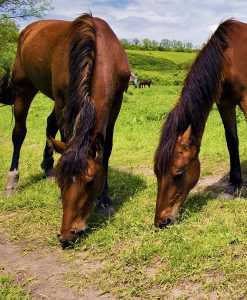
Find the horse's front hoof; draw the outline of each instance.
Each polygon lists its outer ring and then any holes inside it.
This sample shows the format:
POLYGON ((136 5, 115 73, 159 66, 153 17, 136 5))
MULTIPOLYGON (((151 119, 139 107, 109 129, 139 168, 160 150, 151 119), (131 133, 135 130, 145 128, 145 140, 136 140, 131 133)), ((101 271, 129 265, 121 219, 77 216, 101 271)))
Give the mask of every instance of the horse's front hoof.
POLYGON ((240 195, 243 184, 244 183, 240 182, 238 183, 229 183, 224 192, 218 196, 218 198, 226 200, 229 200, 239 196, 240 195))
POLYGON ((17 188, 4 188, 6 189, 2 192, 2 196, 7 197, 8 197, 14 194, 15 192, 16 194, 17 188))
POLYGON ((218 199, 229 200, 233 199, 235 196, 232 194, 224 192, 224 193, 219 194, 217 197, 218 199))
POLYGON ((108 195, 102 195, 98 200, 97 198, 96 210, 97 212, 105 217, 108 217, 112 215, 115 211, 113 207, 113 203, 111 199, 108 195))
POLYGON ((55 173, 54 168, 50 168, 52 169, 45 170, 44 179, 49 179, 47 180, 51 179, 54 179, 55 177, 55 173))
POLYGON ((98 205, 96 208, 96 211, 100 214, 105 217, 108 217, 114 214, 115 212, 115 211, 113 207, 114 206, 99 207, 98 205))
POLYGON ((11 196, 13 194, 17 191, 19 175, 18 171, 16 169, 12 171, 9 171, 8 176, 7 185, 6 183, 5 189, 2 194, 5 197, 11 196))

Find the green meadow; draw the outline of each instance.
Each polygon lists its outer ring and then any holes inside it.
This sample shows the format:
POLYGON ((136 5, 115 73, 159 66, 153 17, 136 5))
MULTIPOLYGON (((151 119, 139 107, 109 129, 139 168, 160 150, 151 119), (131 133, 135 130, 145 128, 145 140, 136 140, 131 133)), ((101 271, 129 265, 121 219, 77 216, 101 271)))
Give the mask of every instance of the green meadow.
MULTIPOLYGON (((133 72, 140 78, 150 78, 153 83, 150 88, 141 89, 130 86, 128 92, 124 94, 123 105, 115 127, 113 151, 110 160, 109 181, 111 194, 115 207, 115 214, 107 219, 93 212, 89 225, 89 230, 73 249, 62 251, 56 235, 59 230, 62 212, 58 188, 53 180, 43 180, 43 173, 40 167, 45 140, 46 119, 53 107, 52 102, 40 93, 36 96, 30 109, 27 124, 28 132, 21 151, 19 188, 18 193, 8 198, 0 197, 0 222, 5 238, 19 247, 24 254, 43 249, 55 256, 70 269, 64 275, 62 282, 68 288, 76 289, 79 294, 87 287, 96 285, 105 293, 109 293, 117 299, 247 299, 247 191, 246 187, 247 161, 246 123, 243 115, 239 109, 237 115, 241 160, 246 183, 240 197, 230 200, 217 199, 217 194, 223 191, 224 187, 219 185, 219 179, 227 182, 229 167, 229 158, 224 135, 224 131, 216 106, 212 109, 204 132, 200 154, 201 166, 201 184, 192 191, 184 204, 181 219, 165 230, 156 229, 153 224, 156 200, 156 179, 153 173, 153 159, 164 119, 178 99, 187 70, 195 57, 195 53, 164 52, 127 50, 133 72), (85 274, 81 268, 73 268, 74 261, 79 261, 82 266, 84 262, 92 266, 85 274)), ((14 124, 11 107, 0 107, 0 189, 3 190, 12 155, 11 133, 14 124)), ((15 274, 6 273, 0 262, 0 271, 2 275, 0 282, 0 299, 30 299, 25 284, 20 285, 15 279, 15 274)), ((56 161, 60 155, 55 154, 56 161)))

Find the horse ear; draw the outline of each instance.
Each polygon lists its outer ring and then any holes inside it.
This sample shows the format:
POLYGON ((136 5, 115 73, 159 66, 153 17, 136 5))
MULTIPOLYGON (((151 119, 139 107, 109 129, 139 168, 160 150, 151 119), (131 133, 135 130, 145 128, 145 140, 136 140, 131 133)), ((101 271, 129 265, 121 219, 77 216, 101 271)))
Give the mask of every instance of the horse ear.
POLYGON ((179 140, 180 144, 187 145, 190 143, 191 131, 191 125, 189 125, 187 129, 179 138, 179 140))
POLYGON ((50 137, 46 139, 48 140, 47 141, 51 147, 53 147, 55 151, 61 154, 64 154, 62 153, 66 150, 67 146, 64 142, 53 139, 55 138, 50 137))

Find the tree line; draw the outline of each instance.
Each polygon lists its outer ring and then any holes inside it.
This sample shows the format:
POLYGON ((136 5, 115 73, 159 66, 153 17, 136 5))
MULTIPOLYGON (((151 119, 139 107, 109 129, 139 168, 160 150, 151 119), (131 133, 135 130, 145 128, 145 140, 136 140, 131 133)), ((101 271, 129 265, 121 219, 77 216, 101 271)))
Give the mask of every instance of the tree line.
POLYGON ((147 50, 170 51, 187 52, 191 52, 198 51, 198 48, 194 46, 191 42, 181 42, 183 41, 173 39, 173 40, 166 39, 162 39, 161 41, 152 40, 147 38, 143 39, 133 38, 135 39, 128 39, 124 38, 119 40, 125 49, 143 50, 147 50))
POLYGON ((39 19, 43 17, 46 13, 52 9, 52 4, 51 0, 0 0, 0 77, 4 72, 4 71, 11 67, 16 51, 17 42, 19 34, 19 28, 18 24, 19 20, 24 19, 38 18, 39 19))

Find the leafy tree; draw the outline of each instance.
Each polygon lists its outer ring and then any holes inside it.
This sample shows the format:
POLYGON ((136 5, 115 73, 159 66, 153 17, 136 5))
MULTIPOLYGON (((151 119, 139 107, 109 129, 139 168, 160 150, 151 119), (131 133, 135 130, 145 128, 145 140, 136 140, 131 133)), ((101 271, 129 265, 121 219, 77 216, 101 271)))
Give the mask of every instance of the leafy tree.
POLYGON ((52 9, 51 0, 0 0, 0 77, 5 70, 10 69, 15 56, 19 31, 17 23, 17 19, 39 18, 43 17, 45 13, 52 9))
POLYGON ((191 42, 187 42, 186 41, 185 46, 187 49, 192 49, 193 48, 193 44, 191 42))
POLYGON ((124 38, 122 39, 120 39, 120 41, 124 48, 128 46, 129 44, 129 43, 128 39, 124 38))
POLYGON ((5 16, 1 16, 3 17, 0 17, 0 75, 2 75, 3 71, 11 67, 12 62, 14 58, 16 50, 17 41, 19 33, 18 27, 17 27, 16 23, 5 16))
POLYGON ((134 38, 133 40, 133 44, 136 46, 140 45, 140 40, 138 38, 134 38))
POLYGON ((19 18, 26 19, 33 17, 39 18, 43 17, 45 13, 52 9, 51 2, 51 0, 0 0, 0 15, 5 15, 12 19, 12 18, 17 19, 19 18))
POLYGON ((142 43, 144 47, 144 49, 147 49, 151 47, 152 45, 152 43, 150 39, 146 38, 142 40, 142 43))

